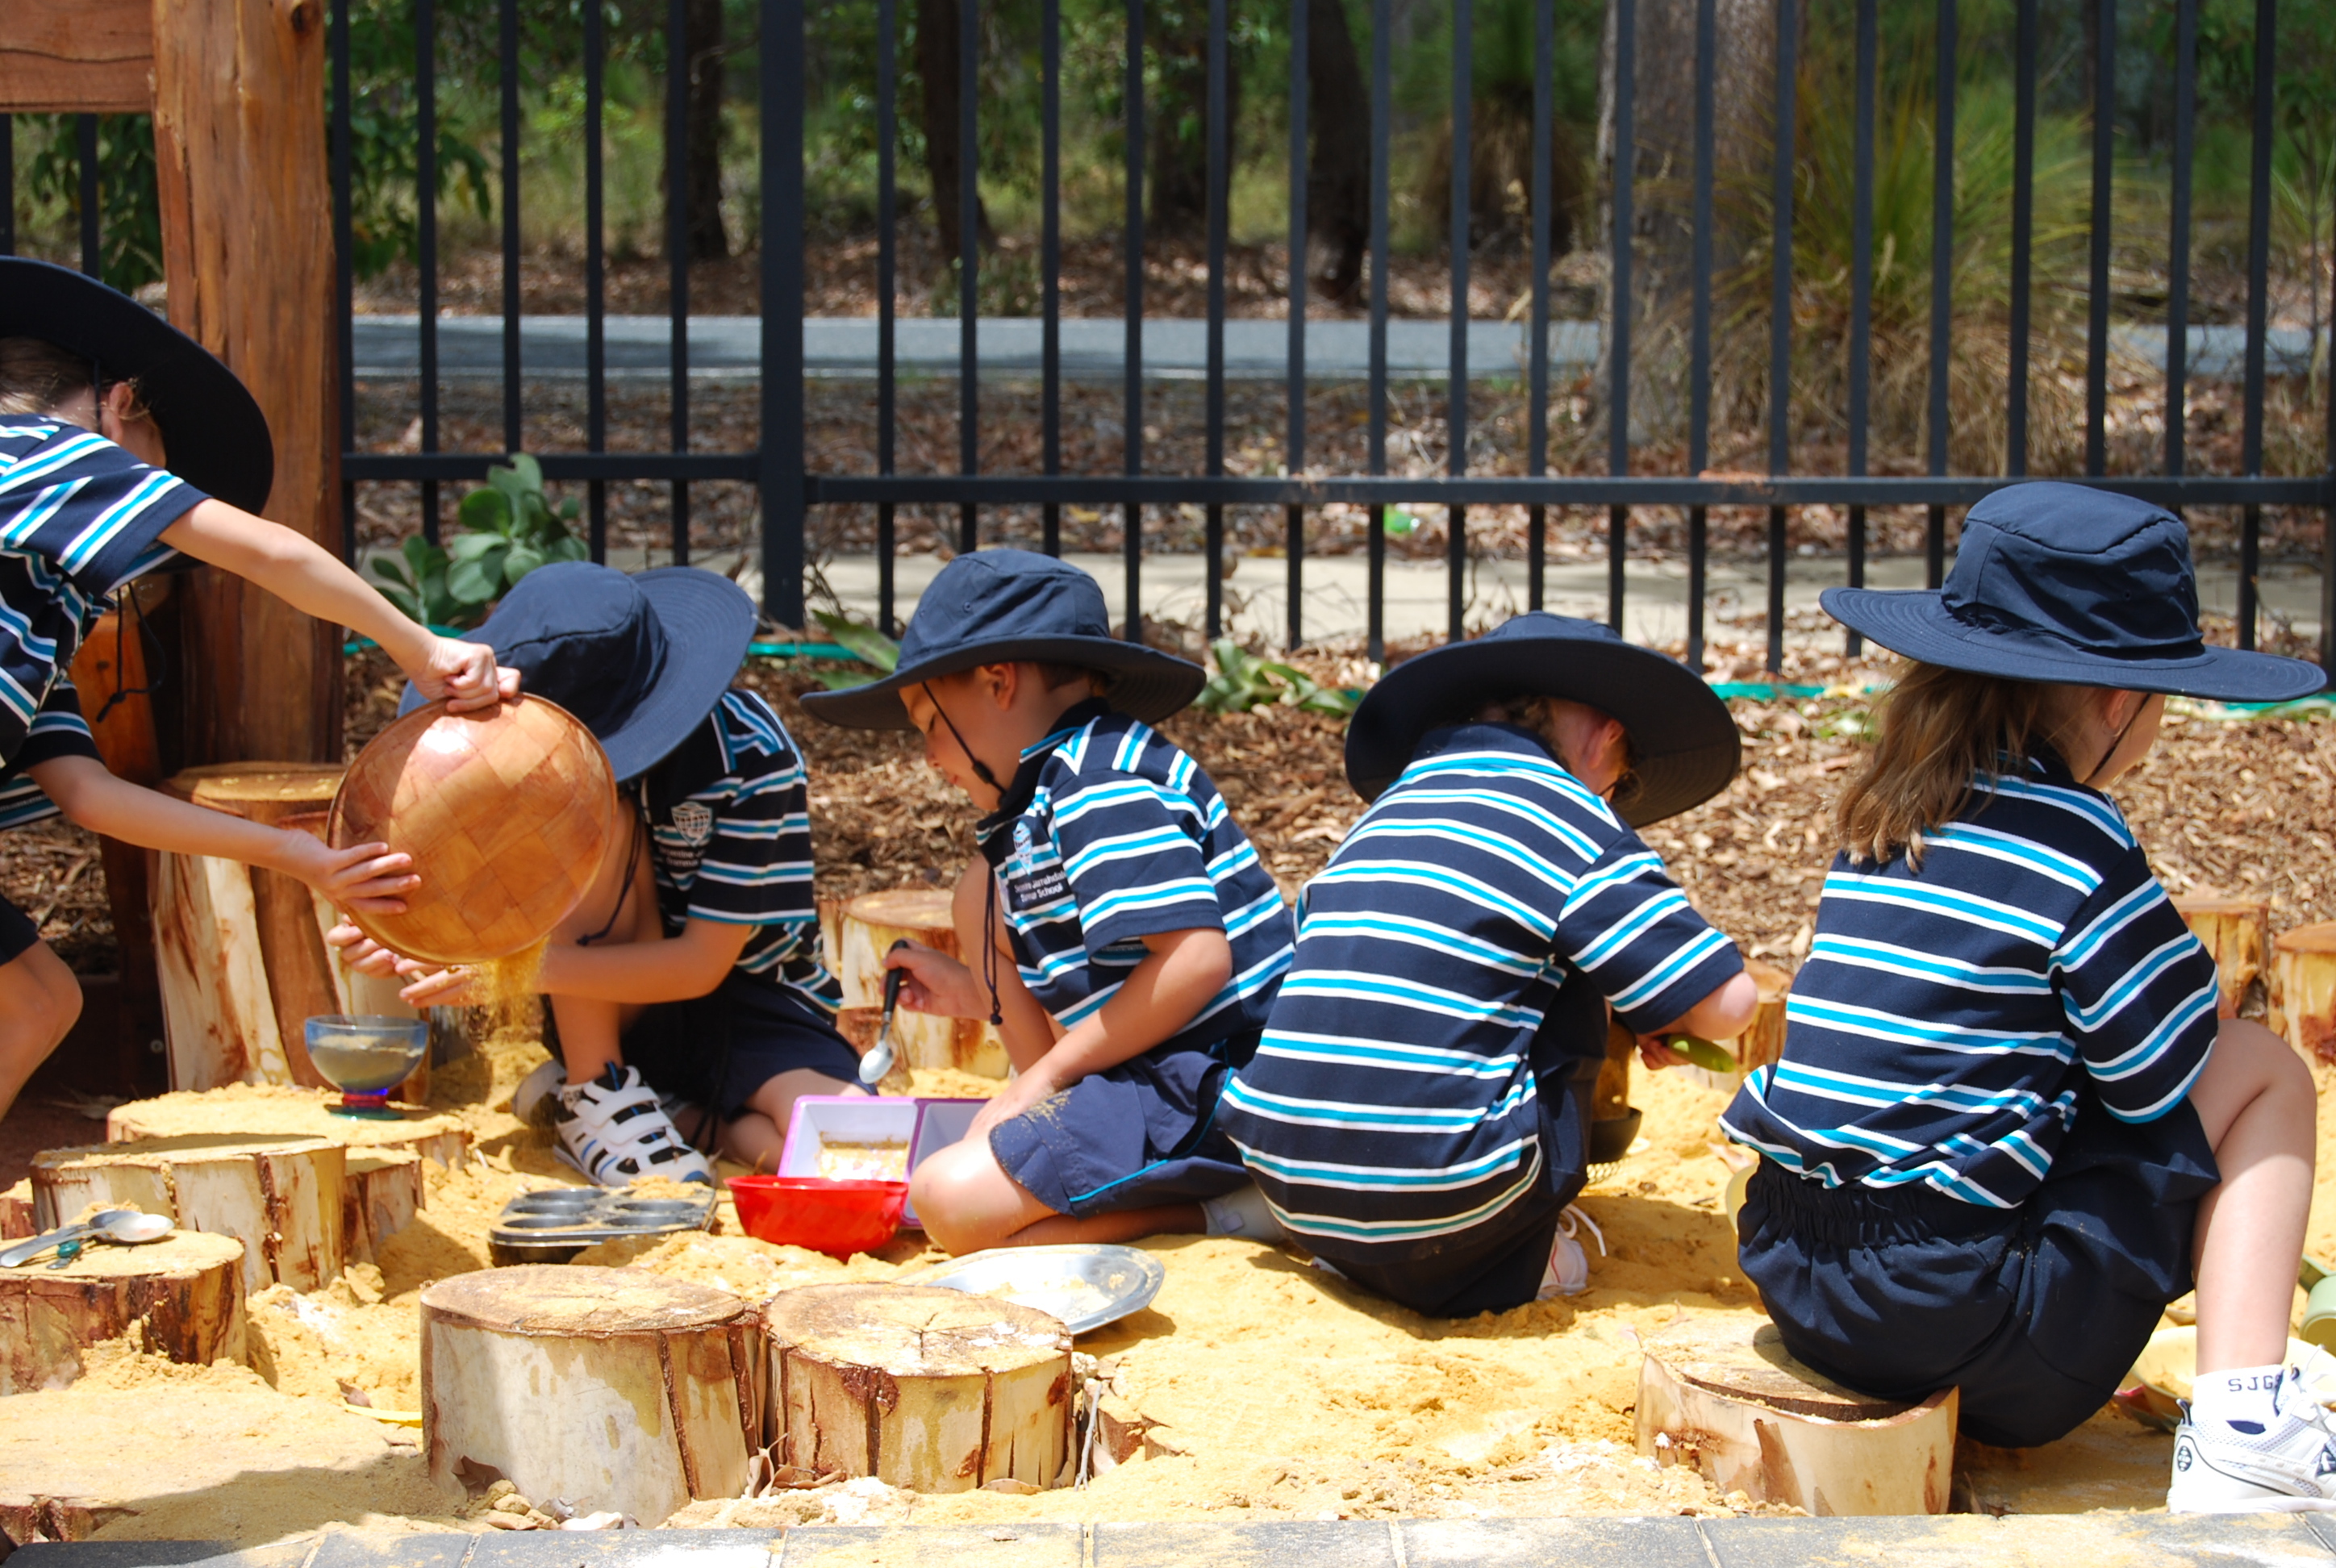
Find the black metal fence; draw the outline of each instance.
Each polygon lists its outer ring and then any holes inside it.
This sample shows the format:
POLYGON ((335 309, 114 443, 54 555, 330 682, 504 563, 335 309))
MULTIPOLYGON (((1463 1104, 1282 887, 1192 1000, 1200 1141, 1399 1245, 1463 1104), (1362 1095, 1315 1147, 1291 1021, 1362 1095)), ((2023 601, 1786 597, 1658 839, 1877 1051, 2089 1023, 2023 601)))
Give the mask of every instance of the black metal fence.
MULTIPOLYGON (((607 485, 644 479, 671 484, 671 550, 688 556, 694 481, 748 481, 759 486, 765 609, 777 623, 803 623, 806 520, 812 507, 872 504, 876 511, 880 613, 893 612, 896 508, 954 508, 958 550, 982 542, 985 508, 1040 508, 1044 548, 1058 550, 1065 505, 1119 508, 1123 518, 1127 635, 1141 636, 1146 511, 1197 504, 1206 510, 1207 631, 1223 619, 1224 510, 1231 505, 1284 509, 1290 625, 1293 646, 1302 641, 1308 509, 1340 502, 1368 508, 1368 640, 1374 657, 1385 645, 1386 509, 1401 505, 1446 509, 1450 635, 1462 635, 1471 507, 1527 508, 1528 598, 1541 603, 1551 509, 1605 508, 1611 618, 1621 626, 1634 515, 1653 508, 1684 511, 1689 569, 1687 615, 1690 658, 1705 643, 1708 511, 1718 507, 1765 508, 1767 657, 1778 667, 1786 629, 1786 518, 1796 506, 1840 506, 1847 514, 1846 581, 1862 582, 1868 562, 1868 508, 1925 508, 1927 580, 1945 570, 1948 511, 2020 477, 2029 450, 2039 0, 2019 0, 2004 472, 1949 472, 1957 0, 1938 0, 1925 473, 1869 473, 1879 0, 1855 0, 1853 304, 1846 335, 1847 445, 1843 472, 1792 472, 1793 248, 1771 245, 1767 473, 1707 473, 1713 443, 1717 0, 1694 5, 1692 238, 1685 463, 1678 472, 1634 472, 1632 312, 1608 310, 1599 394, 1608 433, 1604 472, 1550 472, 1552 0, 1535 4, 1523 474, 1471 472, 1468 439, 1472 0, 1452 0, 1449 454, 1443 473, 1392 474, 1387 467, 1394 0, 1369 0, 1368 456, 1361 472, 1323 473, 1309 468, 1306 407, 1309 87, 1303 69, 1288 87, 1288 478, 1226 472, 1226 259, 1232 131, 1227 0, 1209 0, 1207 103, 1205 458, 1200 472, 1154 472, 1146 466, 1144 373, 1146 115, 1144 0, 1125 0, 1124 447, 1120 473, 1063 472, 1062 128, 1060 0, 1041 0, 1039 472, 981 472, 978 51, 982 46, 976 0, 959 8, 958 472, 896 472, 900 0, 867 0, 876 8, 877 265, 876 443, 873 472, 806 472, 803 341, 805 0, 761 0, 759 446, 752 452, 691 449, 684 0, 667 0, 670 449, 663 453, 608 451, 604 212, 604 8, 581 5, 587 448, 538 453, 551 479, 585 482, 594 559, 607 545, 607 485)), ((2171 208, 2166 252, 2164 459, 2156 472, 2107 473, 2114 116, 2093 112, 2083 481, 2171 504, 2240 507, 2237 640, 2253 646, 2259 618, 2262 514, 2266 506, 2324 509, 2331 518, 2320 585, 2321 661, 2336 668, 2336 394, 2327 407, 2326 469, 2304 477, 2264 474, 2266 341, 2278 0, 2255 0, 2253 149, 2248 178, 2242 468, 2238 474, 2195 473, 2185 452, 2199 0, 2175 0, 2171 208)), ((343 479, 353 548, 355 486, 375 482, 419 482, 423 526, 435 538, 439 486, 482 476, 501 453, 440 447, 436 0, 414 0, 420 450, 409 453, 356 451, 352 274, 349 0, 335 0, 333 126, 341 304, 343 479)), ((1631 299, 1638 202, 1636 10, 1658 0, 1611 0, 1609 299, 1631 299)), ((521 345, 521 68, 501 71, 499 218, 501 225, 503 445, 527 446, 521 345)), ((1790 234, 1795 197, 1795 94, 1802 0, 1776 0, 1772 190, 1775 232, 1790 234)), ((81 124, 83 265, 98 258, 94 121, 81 124)), ((2114 83, 2121 45, 2115 0, 2098 0, 2092 82, 2114 83)), ((0 249, 14 248, 9 121, 0 116, 0 249)), ((501 57, 520 60, 519 0, 500 0, 501 57)), ((1309 0, 1290 0, 1290 59, 1308 57, 1309 0)))

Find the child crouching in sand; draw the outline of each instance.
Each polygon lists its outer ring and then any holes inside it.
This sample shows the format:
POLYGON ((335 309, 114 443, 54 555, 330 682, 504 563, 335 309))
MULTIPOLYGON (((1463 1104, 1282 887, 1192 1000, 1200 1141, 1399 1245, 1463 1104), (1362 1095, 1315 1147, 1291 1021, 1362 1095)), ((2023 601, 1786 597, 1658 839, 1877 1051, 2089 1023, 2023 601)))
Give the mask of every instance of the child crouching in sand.
POLYGON ((959 948, 980 971, 925 948, 896 950, 887 965, 910 971, 900 999, 912 1009, 998 1022, 1018 1076, 978 1114, 964 1141, 931 1154, 914 1176, 912 1199, 931 1239, 955 1253, 1001 1244, 1124 1241, 1156 1232, 1230 1229, 1203 1206, 1247 1183, 1238 1155, 1214 1125, 1224 1075, 1249 1058, 1290 950, 1290 920, 1272 879, 1192 759, 1147 726, 1189 704, 1205 678, 1191 663, 1111 637, 1100 588, 1080 570, 1028 551, 993 549, 954 559, 926 590, 904 636, 894 675, 868 686, 804 697, 813 716, 852 727, 917 727, 931 759, 985 813, 977 828, 982 855, 957 890, 959 948))
POLYGON ((1962 1431, 1999 1446, 2037 1446, 2062 1437, 2103 1406, 2175 1296, 2197 1289, 2196 1391, 2175 1446, 2169 1507, 2185 1512, 2336 1510, 2336 1430, 2283 1360, 2312 1182, 2315 1093, 2300 1058, 2260 1025, 2215 1018, 2216 971, 2169 901, 2106 787, 2141 762, 2154 743, 2167 692, 2227 700, 2292 698, 2321 685, 2315 666, 2203 645, 2185 529, 2162 508, 2070 485, 2034 482, 2000 491, 1970 511, 1955 570, 1941 592, 1827 591, 1825 608, 1877 643, 1917 661, 1882 706, 1880 745, 1838 808, 1842 849, 1825 882, 1812 950, 1792 989, 1782 1059, 1750 1077, 1723 1119, 1731 1135, 1762 1153, 1740 1215, 1741 1261, 1793 1354, 1820 1372, 1882 1398, 1917 1398, 1958 1385, 1962 1431))

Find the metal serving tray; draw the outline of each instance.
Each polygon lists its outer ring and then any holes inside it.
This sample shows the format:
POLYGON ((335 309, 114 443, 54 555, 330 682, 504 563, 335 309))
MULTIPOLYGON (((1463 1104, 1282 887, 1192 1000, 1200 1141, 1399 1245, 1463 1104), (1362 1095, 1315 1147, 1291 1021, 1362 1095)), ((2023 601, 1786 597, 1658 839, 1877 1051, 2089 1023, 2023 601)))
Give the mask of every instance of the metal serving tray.
POLYGON ((1008 1300, 1046 1312, 1062 1320, 1071 1334, 1079 1335, 1148 1307, 1164 1283, 1164 1268, 1153 1255, 1132 1247, 1098 1244, 1069 1244, 993 1250, 967 1255, 906 1282, 946 1288, 1008 1300))

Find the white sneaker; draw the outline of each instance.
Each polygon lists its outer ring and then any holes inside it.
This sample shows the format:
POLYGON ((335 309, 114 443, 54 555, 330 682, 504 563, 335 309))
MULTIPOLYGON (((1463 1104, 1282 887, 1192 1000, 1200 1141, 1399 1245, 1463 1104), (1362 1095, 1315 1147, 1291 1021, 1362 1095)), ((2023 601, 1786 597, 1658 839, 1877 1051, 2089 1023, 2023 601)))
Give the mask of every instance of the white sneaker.
POLYGON ((1202 1204, 1206 1222, 1205 1235, 1213 1236, 1236 1236, 1273 1245, 1294 1241, 1292 1233, 1275 1215, 1259 1188, 1253 1183, 1218 1197, 1203 1200, 1202 1204))
POLYGON ((654 1176, 712 1183, 714 1175, 706 1158, 681 1138, 656 1094, 643 1084, 638 1069, 610 1063, 600 1076, 582 1085, 563 1086, 557 1093, 558 1157, 598 1185, 618 1188, 638 1179, 654 1176))
POLYGON ((1586 1251, 1576 1238, 1579 1230, 1586 1227, 1599 1244, 1602 1257, 1607 1252, 1601 1230, 1586 1213, 1570 1204, 1562 1213, 1549 1260, 1536 1298, 1537 1301, 1577 1295, 1588 1288, 1589 1275, 1586 1251))
POLYGON ((2177 1430, 2166 1508, 2172 1513, 2336 1512, 2336 1425, 2305 1389, 2300 1371, 2290 1367, 2277 1394, 2273 1420, 2255 1432, 2223 1421, 2194 1422, 2185 1403, 2185 1419, 2177 1430))
POLYGON ((532 1070, 515 1090, 511 1101, 511 1114, 521 1121, 546 1131, 554 1130, 557 1120, 557 1094, 565 1082, 564 1066, 557 1057, 548 1058, 532 1070))

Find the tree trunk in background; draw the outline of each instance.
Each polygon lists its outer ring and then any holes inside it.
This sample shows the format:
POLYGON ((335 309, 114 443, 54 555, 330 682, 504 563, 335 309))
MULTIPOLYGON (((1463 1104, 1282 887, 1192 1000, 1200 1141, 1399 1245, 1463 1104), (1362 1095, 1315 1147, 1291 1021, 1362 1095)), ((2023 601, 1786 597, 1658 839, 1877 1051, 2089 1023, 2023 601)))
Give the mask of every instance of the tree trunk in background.
MULTIPOLYGON (((1206 0, 1153 0, 1146 24, 1147 44, 1158 69, 1160 89, 1155 101, 1147 106, 1147 134, 1151 157, 1149 229, 1165 237, 1204 235, 1207 221, 1208 136, 1208 10, 1206 0)), ((1240 115, 1239 74, 1229 48, 1227 79, 1228 124, 1238 125, 1240 115)))
POLYGON ((1370 176, 1369 101, 1342 0, 1309 0, 1309 74, 1311 129, 1308 206, 1310 247, 1325 258, 1319 275, 1322 287, 1331 302, 1348 306, 1358 298, 1369 229, 1370 176))
MULTIPOLYGON (((936 225, 940 243, 940 267, 945 270, 959 253, 959 200, 960 173, 959 128, 960 107, 959 0, 916 0, 916 68, 920 80, 921 121, 936 225)), ((994 240, 984 201, 977 207, 977 237, 985 247, 994 240)))
MULTIPOLYGON (((1638 0, 1636 14, 1634 239, 1632 271, 1631 419, 1634 441, 1657 439, 1684 430, 1693 280, 1691 269, 1696 96, 1696 0, 1638 0)), ((1717 0, 1714 277, 1718 281, 1740 263, 1747 245, 1763 237, 1731 229, 1731 216, 1745 205, 1727 200, 1730 187, 1767 189, 1771 172, 1776 0, 1717 0)), ((1610 0, 1601 57, 1596 163, 1601 181, 1599 244, 1610 257, 1613 242, 1615 17, 1610 0)), ((1728 313, 1725 301, 1715 297, 1715 335, 1728 313)), ((1597 384, 1601 395, 1610 380, 1602 351, 1597 384)), ((1601 312, 1611 320, 1611 278, 1601 312)))
POLYGON ((731 253, 722 210, 723 83, 725 59, 722 0, 686 0, 684 38, 688 67, 687 151, 688 252, 692 260, 723 259, 731 253))

